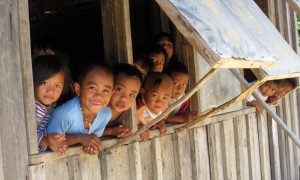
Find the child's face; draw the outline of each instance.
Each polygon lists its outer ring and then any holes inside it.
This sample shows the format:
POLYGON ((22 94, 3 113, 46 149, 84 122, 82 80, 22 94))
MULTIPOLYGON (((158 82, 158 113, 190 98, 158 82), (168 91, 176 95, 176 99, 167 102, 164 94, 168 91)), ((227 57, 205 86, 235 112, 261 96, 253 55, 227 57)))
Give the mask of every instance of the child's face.
POLYGON ((291 90, 292 92, 292 87, 291 85, 287 83, 283 83, 274 94, 274 96, 276 96, 278 98, 282 97, 289 93, 291 90))
POLYGON ((129 109, 136 98, 139 92, 141 84, 139 79, 137 77, 133 76, 127 76, 123 74, 120 74, 116 79, 114 90, 114 94, 112 96, 109 105, 113 110, 119 112, 123 112, 129 109))
POLYGON ((182 95, 185 91, 187 86, 188 80, 188 75, 183 73, 175 72, 171 74, 171 77, 173 81, 173 85, 172 98, 176 99, 182 95))
POLYGON ((266 97, 267 96, 272 96, 278 89, 278 85, 272 81, 268 81, 266 82, 259 87, 260 93, 261 91, 262 96, 266 97))
POLYGON ((158 43, 166 50, 169 60, 173 55, 174 51, 174 46, 172 42, 166 37, 162 37, 158 43))
POLYGON ((163 53, 157 53, 159 54, 152 53, 154 54, 150 54, 149 57, 153 62, 154 66, 154 71, 157 72, 162 72, 164 67, 165 61, 165 57, 163 53))
POLYGON ((106 106, 107 106, 113 93, 113 79, 112 75, 109 74, 102 70, 99 70, 95 69, 87 74, 81 85, 77 83, 75 83, 75 90, 77 94, 78 95, 79 95, 81 105, 85 113, 89 114, 93 114, 97 113, 106 106))
POLYGON ((49 105, 57 101, 61 95, 63 90, 64 84, 64 73, 65 72, 61 71, 58 73, 46 80, 40 85, 36 87, 35 86, 34 92, 35 90, 35 98, 40 102, 45 105, 49 105))
POLYGON ((146 90, 142 93, 147 106, 151 112, 156 114, 160 112, 165 110, 168 107, 172 92, 172 84, 166 81, 161 81, 163 82, 159 85, 155 87, 152 87, 148 89, 144 89, 146 90))

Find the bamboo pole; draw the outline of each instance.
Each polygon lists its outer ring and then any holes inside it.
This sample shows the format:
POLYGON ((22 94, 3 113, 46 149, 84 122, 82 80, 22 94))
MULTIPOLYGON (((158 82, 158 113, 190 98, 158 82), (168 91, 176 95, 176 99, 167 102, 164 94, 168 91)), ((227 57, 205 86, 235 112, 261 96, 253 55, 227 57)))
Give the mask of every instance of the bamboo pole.
POLYGON ((217 107, 209 109, 203 112, 192 121, 178 128, 177 131, 179 131, 179 132, 192 127, 193 126, 206 119, 227 108, 230 107, 238 102, 242 100, 247 96, 253 92, 258 87, 254 86, 251 86, 245 91, 239 95, 227 102, 217 107))
MULTIPOLYGON (((292 132, 289 128, 281 119, 270 107, 262 98, 257 92, 255 92, 252 94, 255 98, 262 106, 272 117, 276 122, 285 132, 294 142, 300 149, 300 142, 296 135, 292 132)), ((233 69, 229 69, 238 80, 246 87, 250 87, 250 85, 248 83, 244 78, 238 71, 239 70, 233 69)))
POLYGON ((173 104, 160 115, 156 118, 142 127, 137 131, 128 137, 109 147, 103 150, 106 152, 109 152, 115 148, 116 148, 124 144, 128 143, 133 140, 142 133, 160 121, 166 116, 170 113, 178 106, 182 103, 187 100, 197 91, 215 74, 217 73, 219 69, 211 69, 188 93, 180 99, 173 104))

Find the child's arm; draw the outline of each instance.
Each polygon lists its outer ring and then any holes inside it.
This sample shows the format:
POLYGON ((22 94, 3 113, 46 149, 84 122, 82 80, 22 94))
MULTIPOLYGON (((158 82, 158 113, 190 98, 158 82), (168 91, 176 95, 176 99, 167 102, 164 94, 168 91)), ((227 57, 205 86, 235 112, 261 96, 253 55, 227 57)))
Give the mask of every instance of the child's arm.
POLYGON ((132 131, 128 129, 125 125, 121 124, 119 126, 115 127, 109 127, 105 128, 103 135, 106 136, 114 136, 119 138, 117 139, 122 139, 127 137, 131 135, 132 131))
POLYGON ((160 136, 164 136, 165 135, 167 131, 167 126, 166 128, 165 122, 166 121, 163 120, 159 121, 156 125, 156 126, 159 130, 160 132, 160 136))
POLYGON ((87 147, 91 147, 96 150, 99 151, 102 149, 102 141, 94 134, 67 134, 66 137, 66 142, 68 145, 72 145, 80 143, 82 146, 87 147))
POLYGON ((262 113, 263 109, 260 103, 258 103, 255 99, 254 101, 248 102, 246 102, 247 107, 248 106, 252 106, 256 108, 256 112, 258 113, 262 113))
POLYGON ((172 116, 170 116, 167 120, 166 118, 165 122, 172 123, 186 123, 190 122, 194 120, 193 118, 199 114, 196 112, 186 112, 181 114, 180 114, 172 116))

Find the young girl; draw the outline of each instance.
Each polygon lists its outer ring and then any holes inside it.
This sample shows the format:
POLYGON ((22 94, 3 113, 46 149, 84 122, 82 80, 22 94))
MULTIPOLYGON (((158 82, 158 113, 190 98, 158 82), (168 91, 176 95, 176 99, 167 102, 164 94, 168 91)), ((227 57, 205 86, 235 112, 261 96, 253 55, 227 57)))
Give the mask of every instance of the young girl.
POLYGON ((77 81, 75 83, 75 91, 78 96, 70 100, 61 106, 55 109, 49 120, 48 131, 49 134, 53 133, 66 134, 66 143, 69 145, 80 143, 84 147, 83 151, 89 154, 94 154, 102 149, 102 143, 99 138, 102 134, 106 125, 111 118, 112 112, 107 106, 113 93, 114 80, 113 79, 113 73, 109 67, 98 63, 89 63, 82 70, 77 81))
POLYGON ((60 57, 55 55, 49 56, 42 56, 36 57, 32 64, 33 72, 35 103, 36 115, 38 128, 37 133, 39 145, 39 152, 46 151, 47 147, 61 155, 66 149, 66 147, 62 145, 60 147, 59 144, 65 140, 64 135, 59 134, 47 135, 47 127, 50 114, 56 101, 60 98, 62 94, 66 94, 70 86, 70 74, 68 68, 60 57))
POLYGON ((103 135, 109 135, 117 137, 121 139, 128 137, 131 133, 131 132, 123 123, 127 115, 127 111, 135 100, 139 92, 142 82, 142 76, 138 69, 133 66, 129 64, 125 64, 116 64, 113 69, 114 70, 115 80, 114 93, 111 98, 110 102, 108 106, 112 112, 112 116, 109 122, 104 131, 103 135))
POLYGON ((155 43, 161 45, 165 50, 168 56, 168 58, 170 62, 175 60, 174 51, 174 40, 172 36, 168 33, 164 32, 163 32, 156 34, 153 38, 153 43, 155 43))

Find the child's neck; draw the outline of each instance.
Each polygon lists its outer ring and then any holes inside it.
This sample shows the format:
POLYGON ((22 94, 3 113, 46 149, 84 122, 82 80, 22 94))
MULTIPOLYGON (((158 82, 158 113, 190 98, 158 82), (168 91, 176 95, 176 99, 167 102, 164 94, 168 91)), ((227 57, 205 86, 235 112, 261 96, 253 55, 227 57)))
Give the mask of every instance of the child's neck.
POLYGON ((110 122, 117 120, 123 113, 125 111, 119 112, 115 111, 114 109, 110 107, 112 114, 112 118, 111 116, 110 122))

